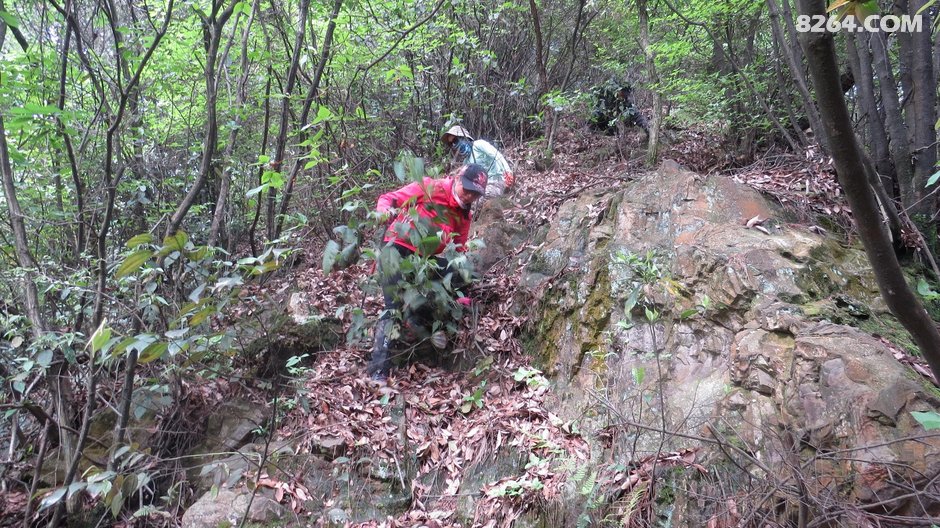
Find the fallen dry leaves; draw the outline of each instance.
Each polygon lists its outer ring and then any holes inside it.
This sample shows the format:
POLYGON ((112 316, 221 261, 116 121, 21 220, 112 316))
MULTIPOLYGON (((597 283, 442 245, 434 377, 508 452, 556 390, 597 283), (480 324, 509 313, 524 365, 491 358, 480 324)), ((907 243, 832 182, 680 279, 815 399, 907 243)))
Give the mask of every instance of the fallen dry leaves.
MULTIPOLYGON (((364 478, 382 478, 404 484, 410 495, 410 509, 397 517, 360 523, 357 527, 456 526, 455 514, 460 497, 474 498, 473 526, 508 527, 535 503, 559 499, 570 477, 559 463, 529 464, 518 473, 485 483, 478 489, 463 489, 481 464, 507 452, 532 460, 589 460, 588 444, 545 409, 546 386, 515 381, 512 374, 528 364, 517 337, 528 321, 513 308, 513 296, 521 275, 518 255, 535 248, 524 246, 489 270, 470 292, 475 304, 465 318, 451 353, 484 360, 472 372, 452 372, 414 362, 394 373, 387 388, 371 384, 363 374, 368 345, 344 346, 321 355, 306 376, 303 386, 308 402, 290 412, 278 434, 295 439, 298 450, 334 461, 361 462, 357 468, 364 478)), ((639 159, 623 160, 623 140, 563 129, 551 169, 537 171, 538 146, 521 146, 507 152, 517 166, 517 182, 502 213, 504 221, 534 229, 549 222, 562 203, 582 191, 618 187, 645 169, 639 159), (607 150, 607 157, 591 161, 589 154, 607 150)), ((789 155, 768 155, 748 167, 726 170, 725 174, 800 210, 831 215, 836 223, 850 227, 851 215, 843 200, 831 163, 811 154, 804 159, 789 155)), ((289 291, 300 291, 312 313, 340 317, 347 326, 351 320, 345 306, 361 307, 368 317, 376 317, 382 308, 382 298, 362 293, 371 273, 370 265, 358 265, 326 275, 314 264, 308 269, 293 269, 288 276, 249 291, 249 295, 277 294, 289 291)), ((677 466, 704 473, 706 469, 696 461, 697 451, 688 449, 648 457, 619 472, 607 467, 598 476, 598 484, 635 510, 626 517, 626 526, 640 526, 653 505, 657 470, 677 466)), ((727 165, 716 141, 703 131, 688 130, 668 146, 665 155, 697 171, 708 172, 727 165)), ((301 481, 280 481, 265 475, 258 484, 275 490, 275 497, 298 511, 312 494, 301 481)), ((709 520, 708 527, 730 526, 741 518, 734 500, 730 498, 723 513, 709 520)), ((746 221, 746 227, 763 231, 763 219, 756 217, 746 221)), ((326 503, 339 504, 340 496, 333 496, 326 503)))

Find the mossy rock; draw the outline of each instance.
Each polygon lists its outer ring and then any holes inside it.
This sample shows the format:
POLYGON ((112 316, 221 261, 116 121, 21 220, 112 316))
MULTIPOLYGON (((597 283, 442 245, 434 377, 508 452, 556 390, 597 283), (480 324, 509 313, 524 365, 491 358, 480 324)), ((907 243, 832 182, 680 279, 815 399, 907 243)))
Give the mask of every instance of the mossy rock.
POLYGON ((273 325, 261 336, 254 340, 246 349, 245 354, 248 360, 259 364, 255 375, 265 380, 285 373, 287 361, 292 357, 307 356, 306 362, 310 362, 318 353, 334 349, 343 340, 343 327, 340 320, 329 317, 318 317, 312 318, 300 325, 287 315, 281 315, 272 320, 273 325))

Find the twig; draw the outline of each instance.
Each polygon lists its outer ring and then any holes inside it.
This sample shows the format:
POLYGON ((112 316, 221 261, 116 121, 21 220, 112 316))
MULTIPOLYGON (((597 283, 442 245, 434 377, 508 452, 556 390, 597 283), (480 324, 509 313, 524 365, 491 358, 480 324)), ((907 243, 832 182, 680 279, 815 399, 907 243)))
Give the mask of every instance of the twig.
POLYGON ((252 505, 260 487, 259 484, 263 469, 269 456, 271 440, 277 428, 277 416, 278 402, 277 381, 280 377, 276 375, 273 382, 272 380, 271 386, 273 394, 273 399, 271 425, 268 429, 267 433, 265 437, 264 445, 258 465, 258 469, 245 512, 242 517, 239 524, 239 528, 244 528, 250 514, 252 505))
POLYGON ((30 519, 32 512, 32 499, 36 494, 40 479, 46 451, 47 450, 49 437, 53 422, 51 420, 46 422, 39 443, 39 448, 33 473, 32 481, 26 501, 23 519, 23 528, 29 528, 32 526, 30 519))

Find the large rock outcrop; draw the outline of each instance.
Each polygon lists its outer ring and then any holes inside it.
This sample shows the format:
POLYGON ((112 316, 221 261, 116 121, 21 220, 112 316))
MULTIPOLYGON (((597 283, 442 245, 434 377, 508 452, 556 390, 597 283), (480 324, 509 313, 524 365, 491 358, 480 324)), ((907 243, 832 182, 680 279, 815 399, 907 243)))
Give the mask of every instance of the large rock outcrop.
MULTIPOLYGON (((908 339, 881 300, 864 254, 802 225, 788 223, 786 213, 747 187, 723 177, 701 177, 668 162, 659 171, 648 174, 618 191, 587 192, 563 205, 546 230, 522 277, 519 305, 528 306, 535 324, 529 348, 556 382, 554 410, 564 419, 576 420, 587 438, 607 438, 595 445, 596 459, 630 461, 659 451, 703 445, 712 451, 711 461, 734 462, 745 479, 759 478, 802 489, 822 504, 879 502, 876 511, 913 516, 940 513, 940 503, 913 496, 940 472, 940 438, 923 434, 910 412, 932 410, 940 406, 937 388, 896 359, 897 345, 910 347, 908 339), (763 230, 746 226, 747 220, 760 216, 763 230)), ((678 525, 704 525, 710 519, 686 496, 685 508, 679 498, 669 506, 669 517, 686 516, 678 525)), ((933 497, 940 491, 933 479, 933 497)))

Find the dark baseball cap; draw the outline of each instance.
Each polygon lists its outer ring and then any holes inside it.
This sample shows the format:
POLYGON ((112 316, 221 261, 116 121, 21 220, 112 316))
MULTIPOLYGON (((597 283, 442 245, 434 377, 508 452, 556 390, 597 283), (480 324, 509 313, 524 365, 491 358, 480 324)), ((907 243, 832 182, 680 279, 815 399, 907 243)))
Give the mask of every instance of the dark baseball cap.
POLYGON ((487 184, 488 179, 487 174, 483 167, 477 164, 472 163, 465 166, 461 176, 464 189, 481 194, 484 194, 487 184))

